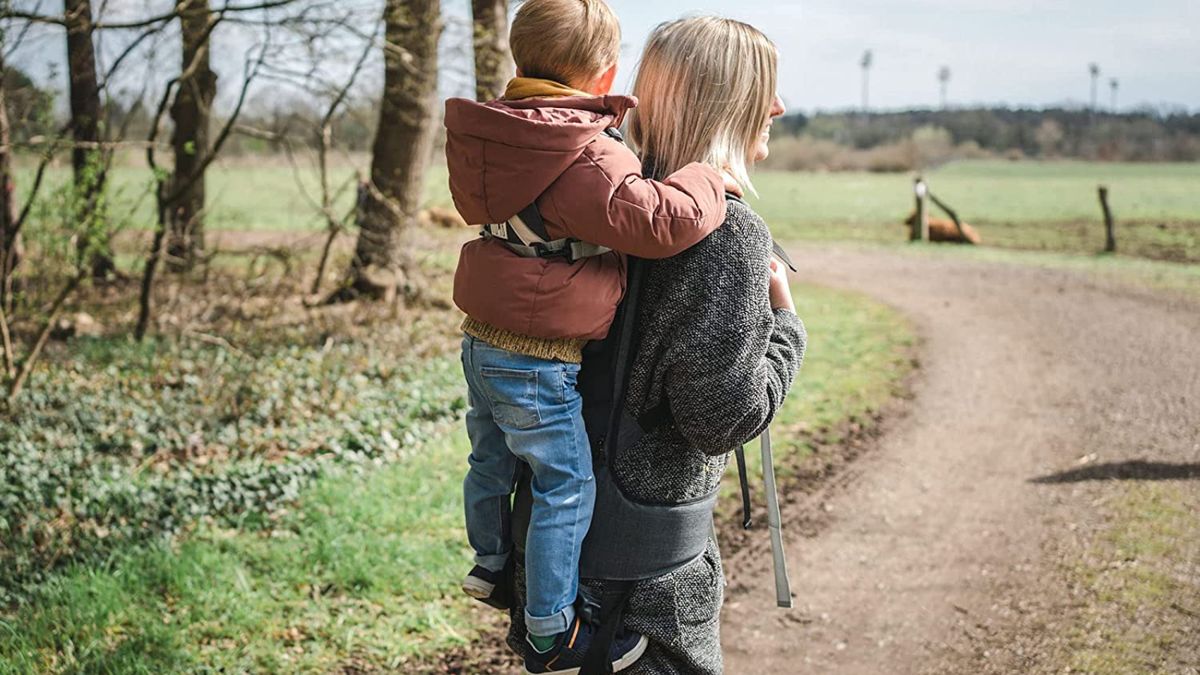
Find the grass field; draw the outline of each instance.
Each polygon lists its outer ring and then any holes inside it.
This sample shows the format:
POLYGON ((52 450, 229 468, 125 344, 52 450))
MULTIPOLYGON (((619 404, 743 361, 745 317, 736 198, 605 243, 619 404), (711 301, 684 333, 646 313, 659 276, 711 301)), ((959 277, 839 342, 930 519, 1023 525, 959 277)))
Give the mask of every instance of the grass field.
POLYGON ((1196 663, 1194 624, 1196 605, 1197 574, 1200 570, 1200 522, 1195 516, 1200 505, 1197 491, 1185 488, 1182 482, 1165 481, 1161 482, 1133 482, 1125 494, 1106 506, 1105 526, 1088 551, 1063 566, 1069 584, 1080 592, 1058 659, 1064 666, 1061 672, 1095 673, 1188 672, 1196 663))
MULTIPOLYGON (((1091 253, 1103 247, 1103 227, 1095 188, 1101 183, 1110 186, 1110 199, 1118 224, 1119 252, 1141 257, 1179 261, 1200 261, 1200 164, 1123 164, 1064 162, 961 161, 927 173, 931 189, 981 231, 985 245, 1020 249, 1091 253)), ((912 209, 912 177, 906 174, 763 172, 755 177, 760 198, 751 200, 781 239, 902 242, 907 234, 900 223, 912 209)), ((301 174, 275 160, 264 160, 261 166, 249 166, 244 159, 210 171, 211 230, 319 230, 323 225, 309 197, 316 195, 313 174, 301 174)), ((147 193, 150 176, 145 169, 122 167, 114 170, 115 214, 128 228, 147 228, 152 221, 152 205, 147 193)), ((448 206, 449 200, 444 167, 435 167, 430 177, 429 203, 448 206)), ((53 171, 48 184, 60 185, 67 175, 65 168, 53 171)), ((353 176, 353 167, 344 167, 335 172, 335 183, 353 176)), ((352 188, 342 195, 339 204, 348 209, 354 196, 352 188)), ((22 185, 28 185, 28 173, 19 176, 22 185)))
MULTIPOLYGON (((981 232, 985 245, 1009 248, 1092 253, 1101 250, 1105 241, 1096 187, 1108 184, 1122 252, 1159 259, 1200 261, 1200 164, 1110 164, 973 161, 953 163, 926 175, 932 191, 981 232)), ((781 238, 805 240, 901 241, 908 234, 901 221, 913 210, 912 177, 900 174, 806 174, 766 173, 756 181, 761 198, 753 203, 781 238)))
MULTIPOLYGON (((411 659, 470 640, 477 628, 456 583, 470 564, 461 519, 460 485, 468 445, 458 431, 394 463, 367 471, 339 470, 318 479, 297 504, 264 529, 203 526, 170 545, 145 545, 123 549, 101 565, 75 565, 53 576, 24 606, 0 613, 0 673, 332 672, 354 667, 404 672, 411 659)), ((810 326, 810 346, 804 369, 776 425, 779 440, 806 426, 833 426, 878 408, 891 398, 908 367, 907 352, 914 338, 906 321, 890 310, 859 295, 808 286, 795 287, 798 311, 810 326)), ((781 442, 780 453, 803 452, 802 444, 781 442)))

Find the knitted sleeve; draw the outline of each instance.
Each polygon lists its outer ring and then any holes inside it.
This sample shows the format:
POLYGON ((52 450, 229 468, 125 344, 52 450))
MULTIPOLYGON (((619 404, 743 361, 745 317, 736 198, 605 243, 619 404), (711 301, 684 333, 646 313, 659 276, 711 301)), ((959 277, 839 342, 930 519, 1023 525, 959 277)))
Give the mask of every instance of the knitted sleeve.
POLYGON ((703 277, 696 279, 696 287, 704 291, 702 310, 696 314, 697 323, 681 333, 673 344, 664 379, 664 391, 677 431, 694 447, 708 454, 723 454, 757 437, 770 423, 792 385, 803 358, 806 341, 804 325, 794 312, 770 308, 768 289, 770 234, 757 216, 745 209, 750 217, 739 228, 728 225, 707 241, 720 248, 703 268, 691 267, 703 277), (737 237, 731 246, 729 237, 737 237))

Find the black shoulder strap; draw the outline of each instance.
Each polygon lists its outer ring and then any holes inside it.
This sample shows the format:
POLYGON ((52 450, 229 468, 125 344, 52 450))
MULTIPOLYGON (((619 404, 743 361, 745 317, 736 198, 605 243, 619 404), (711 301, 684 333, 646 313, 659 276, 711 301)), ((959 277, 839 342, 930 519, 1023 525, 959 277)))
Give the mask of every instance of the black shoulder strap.
POLYGON ((784 249, 777 242, 773 241, 772 244, 774 253, 788 268, 794 272, 798 272, 797 268, 784 249))
POLYGON ((618 632, 622 628, 624 612, 635 582, 610 580, 604 582, 603 596, 600 605, 600 617, 595 636, 580 668, 579 675, 605 675, 612 673, 611 646, 618 632))
POLYGON ((646 273, 646 263, 640 259, 628 255, 627 288, 618 323, 614 323, 618 336, 616 344, 612 385, 612 406, 606 436, 610 441, 610 448, 605 453, 605 459, 612 467, 615 456, 620 450, 617 445, 620 434, 620 424, 624 410, 627 379, 632 369, 632 361, 635 345, 636 324, 642 284, 646 273))
POLYGON ((551 238, 546 228, 545 223, 535 202, 521 210, 518 215, 522 221, 530 230, 544 241, 550 241, 551 238))

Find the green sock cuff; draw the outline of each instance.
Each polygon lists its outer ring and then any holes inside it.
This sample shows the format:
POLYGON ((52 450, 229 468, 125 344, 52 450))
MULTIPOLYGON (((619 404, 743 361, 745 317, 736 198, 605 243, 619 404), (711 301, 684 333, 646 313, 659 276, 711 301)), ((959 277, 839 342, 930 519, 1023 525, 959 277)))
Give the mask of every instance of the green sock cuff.
POLYGON ((545 636, 540 636, 529 634, 528 637, 530 643, 538 653, 546 653, 553 647, 559 635, 545 636))

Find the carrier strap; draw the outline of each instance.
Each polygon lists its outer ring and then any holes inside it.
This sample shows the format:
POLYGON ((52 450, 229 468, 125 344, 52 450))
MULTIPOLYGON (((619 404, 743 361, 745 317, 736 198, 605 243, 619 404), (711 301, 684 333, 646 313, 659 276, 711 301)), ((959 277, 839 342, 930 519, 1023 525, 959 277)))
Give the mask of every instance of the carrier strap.
MULTIPOLYGON (((481 235, 486 238, 494 238, 503 242, 512 250, 522 257, 537 258, 564 257, 570 264, 585 258, 598 256, 610 252, 611 248, 570 238, 552 239, 546 226, 545 222, 535 201, 504 222, 483 225, 481 235)), ((616 128, 608 128, 601 134, 623 144, 625 140, 616 128)))
POLYGON ((536 204, 531 204, 519 212, 517 216, 522 224, 535 234, 539 238, 546 241, 550 241, 550 237, 544 221, 536 204))
POLYGON ((768 427, 760 437, 763 471, 764 475, 768 514, 768 523, 771 539, 777 599, 777 605, 782 608, 792 608, 792 600, 781 530, 781 516, 773 463, 770 431, 768 427))
POLYGON ((607 247, 571 239, 563 239, 533 243, 529 245, 520 242, 507 235, 505 228, 513 227, 512 221, 495 225, 487 225, 482 231, 482 236, 496 238, 505 243, 508 248, 523 257, 533 258, 556 257, 564 257, 570 262, 574 262, 584 258, 598 256, 611 251, 607 247))
POLYGON ((634 586, 634 581, 605 581, 600 607, 599 624, 594 638, 579 671, 579 675, 605 675, 612 673, 611 646, 623 623, 623 615, 634 586))
POLYGON ((773 241, 772 244, 774 254, 792 271, 798 273, 799 271, 790 257, 779 243, 773 241))
POLYGON ((735 451, 735 455, 739 477, 739 481, 742 503, 742 513, 743 517, 742 524, 743 529, 750 529, 752 525, 750 489, 744 447, 740 446, 735 451))

